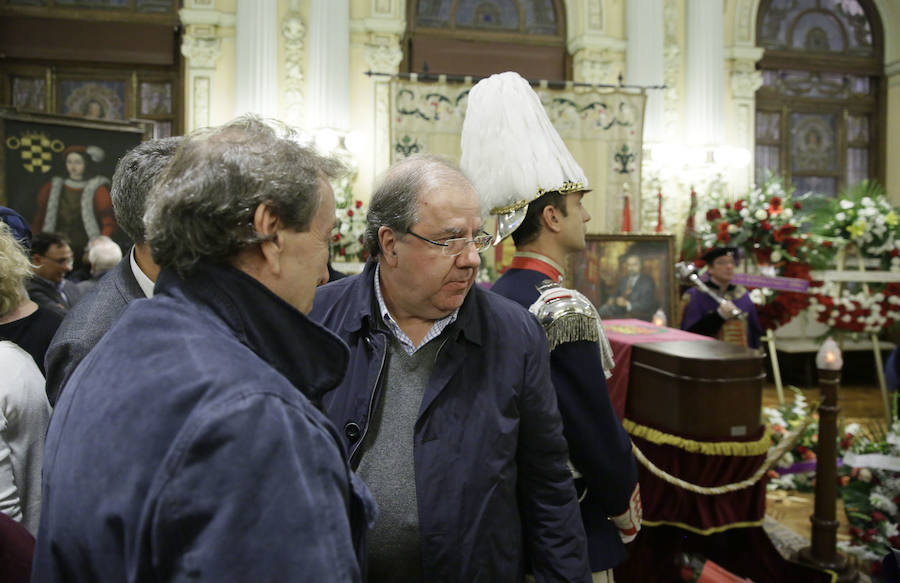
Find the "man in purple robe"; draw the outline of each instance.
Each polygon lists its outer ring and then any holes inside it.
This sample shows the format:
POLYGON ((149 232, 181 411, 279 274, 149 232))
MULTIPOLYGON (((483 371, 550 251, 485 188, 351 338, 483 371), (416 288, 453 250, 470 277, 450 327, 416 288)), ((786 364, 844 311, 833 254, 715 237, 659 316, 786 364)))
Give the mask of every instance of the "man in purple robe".
POLYGON ((735 318, 735 308, 747 316, 738 316, 744 319, 747 347, 759 348, 762 330, 755 307, 746 288, 731 283, 736 265, 735 256, 736 249, 728 247, 717 247, 706 253, 702 258, 706 261, 708 278, 707 284, 710 289, 726 300, 721 304, 711 296, 696 288, 691 288, 682 297, 687 303, 682 318, 681 329, 712 337, 719 337, 726 322, 735 318))

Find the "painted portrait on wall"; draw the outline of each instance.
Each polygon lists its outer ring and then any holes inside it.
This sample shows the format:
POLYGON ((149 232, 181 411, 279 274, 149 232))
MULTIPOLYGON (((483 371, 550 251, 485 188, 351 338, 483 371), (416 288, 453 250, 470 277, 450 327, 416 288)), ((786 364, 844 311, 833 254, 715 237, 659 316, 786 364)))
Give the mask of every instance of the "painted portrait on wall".
POLYGON ((73 249, 77 255, 90 238, 101 234, 111 236, 121 244, 129 244, 127 238, 116 226, 110 199, 109 182, 119 158, 143 139, 144 129, 136 124, 73 120, 62 116, 26 114, 0 109, 0 135, 3 147, 2 179, 0 183, 0 204, 14 208, 30 221, 33 232, 52 231, 64 233, 71 241, 73 249))

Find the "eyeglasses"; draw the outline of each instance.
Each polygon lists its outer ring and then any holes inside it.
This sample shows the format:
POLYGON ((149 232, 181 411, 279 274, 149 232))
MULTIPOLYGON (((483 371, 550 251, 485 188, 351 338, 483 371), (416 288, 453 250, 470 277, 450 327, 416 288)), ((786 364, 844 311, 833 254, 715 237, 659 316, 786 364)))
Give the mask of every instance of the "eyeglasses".
POLYGON ((64 266, 73 264, 74 260, 74 257, 54 258, 44 256, 44 258, 48 260, 64 266))
POLYGON ((480 253, 490 247, 494 237, 483 230, 471 240, 464 238, 453 238, 440 242, 429 239, 419 235, 408 229, 407 233, 417 238, 442 248, 442 253, 447 256, 456 256, 462 253, 470 242, 474 244, 476 251, 480 253))

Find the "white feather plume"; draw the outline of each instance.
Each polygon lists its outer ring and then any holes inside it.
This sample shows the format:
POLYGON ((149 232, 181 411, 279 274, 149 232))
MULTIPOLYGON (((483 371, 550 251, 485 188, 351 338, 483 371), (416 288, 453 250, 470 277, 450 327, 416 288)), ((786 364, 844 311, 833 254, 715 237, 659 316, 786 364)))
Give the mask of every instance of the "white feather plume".
POLYGON ((461 135, 461 168, 473 183, 480 196, 485 217, 494 208, 507 207, 519 201, 531 202, 545 191, 561 190, 566 182, 583 184, 586 190, 588 183, 585 174, 568 150, 550 121, 539 98, 525 79, 515 72, 504 72, 482 80, 473 87, 468 96, 468 104, 461 135))

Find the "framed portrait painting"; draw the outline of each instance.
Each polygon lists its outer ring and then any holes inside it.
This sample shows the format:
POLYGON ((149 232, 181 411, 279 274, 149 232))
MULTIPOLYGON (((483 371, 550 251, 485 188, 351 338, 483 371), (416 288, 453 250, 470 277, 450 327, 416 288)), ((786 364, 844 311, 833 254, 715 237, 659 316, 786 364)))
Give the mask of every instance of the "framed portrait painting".
POLYGON ((0 109, 0 204, 15 209, 30 222, 33 232, 50 231, 60 232, 69 237, 77 257, 90 237, 101 234, 110 236, 125 248, 130 242, 125 234, 117 228, 112 211, 109 190, 111 176, 120 157, 144 139, 146 128, 139 123, 74 119, 70 117, 50 114, 24 113, 11 109, 0 109))
POLYGON ((607 319, 633 318, 650 321, 656 312, 661 310, 670 326, 678 326, 671 321, 677 312, 677 291, 674 272, 675 256, 675 235, 655 234, 601 234, 588 236, 585 250, 570 257, 568 268, 568 278, 574 288, 585 294, 596 306, 602 318, 607 319))

